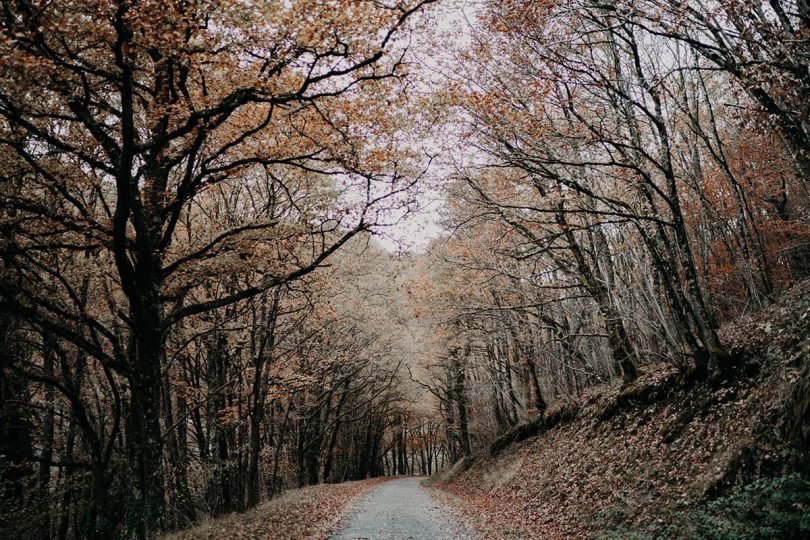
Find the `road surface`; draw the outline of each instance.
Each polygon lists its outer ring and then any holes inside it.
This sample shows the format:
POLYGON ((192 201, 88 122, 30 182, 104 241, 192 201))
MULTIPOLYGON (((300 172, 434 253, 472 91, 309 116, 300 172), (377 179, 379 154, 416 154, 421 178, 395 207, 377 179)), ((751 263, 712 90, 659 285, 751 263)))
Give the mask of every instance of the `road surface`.
POLYGON ((341 530, 331 538, 335 540, 369 540, 388 539, 405 540, 409 539, 420 540, 471 540, 475 538, 469 529, 459 522, 454 513, 431 496, 420 484, 423 478, 404 478, 387 482, 377 487, 351 505, 344 517, 341 530))

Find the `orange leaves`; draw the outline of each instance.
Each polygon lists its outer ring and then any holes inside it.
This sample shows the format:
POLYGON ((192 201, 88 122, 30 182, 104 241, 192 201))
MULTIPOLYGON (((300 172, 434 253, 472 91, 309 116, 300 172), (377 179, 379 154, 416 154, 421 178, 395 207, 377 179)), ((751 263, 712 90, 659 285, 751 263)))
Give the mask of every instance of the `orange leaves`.
MULTIPOLYGON (((788 195, 802 192, 793 172, 793 167, 789 157, 770 132, 743 123, 725 130, 724 149, 731 176, 714 162, 706 163, 701 187, 704 205, 708 205, 710 220, 706 224, 692 223, 694 227, 709 226, 719 238, 711 243, 709 262, 711 279, 709 285, 722 301, 722 309, 733 311, 729 298, 744 299, 746 281, 746 265, 753 262, 741 260, 741 242, 750 242, 748 228, 753 228, 762 245, 746 246, 747 250, 760 249, 774 286, 778 289, 788 288, 793 280, 791 265, 783 255, 810 241, 810 227, 801 220, 800 198, 788 195)), ((694 201, 689 205, 693 212, 689 219, 693 222, 699 214, 700 202, 694 201)))
POLYGON ((506 34, 515 34, 527 29, 535 30, 544 26, 545 19, 556 4, 553 0, 507 0, 492 4, 492 8, 484 13, 481 18, 493 31, 506 34))

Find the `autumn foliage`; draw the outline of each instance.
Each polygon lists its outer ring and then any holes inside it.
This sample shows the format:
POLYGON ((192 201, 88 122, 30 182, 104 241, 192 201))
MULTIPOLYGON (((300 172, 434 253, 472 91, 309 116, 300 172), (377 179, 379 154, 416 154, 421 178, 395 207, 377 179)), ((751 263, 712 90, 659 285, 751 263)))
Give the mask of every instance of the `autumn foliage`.
MULTIPOLYGON (((18 0, 0 6, 0 521, 14 535, 61 538, 149 538, 211 516, 250 509, 287 488, 396 474, 431 474, 512 437, 528 437, 552 415, 598 385, 629 387, 664 364, 688 384, 721 385, 751 366, 724 331, 740 317, 766 308, 810 273, 810 77, 807 68, 810 15, 805 1, 776 0, 751 6, 743 0, 493 1, 458 3, 447 0, 295 0, 280 2, 213 0, 18 0), (441 224, 418 239, 425 250, 394 255, 377 242, 432 197, 442 199, 441 224)), ((795 410, 805 410, 810 367, 802 366, 789 395, 795 410)))

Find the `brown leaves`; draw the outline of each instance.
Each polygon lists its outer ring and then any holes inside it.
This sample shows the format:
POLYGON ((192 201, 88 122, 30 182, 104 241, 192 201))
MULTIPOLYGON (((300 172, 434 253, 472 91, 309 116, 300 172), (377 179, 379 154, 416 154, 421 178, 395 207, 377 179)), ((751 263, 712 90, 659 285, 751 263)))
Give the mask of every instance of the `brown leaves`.
POLYGON ((327 538, 337 527, 341 512, 351 501, 387 479, 373 479, 364 481, 322 485, 289 491, 245 514, 233 514, 220 519, 214 520, 189 530, 164 536, 163 540, 193 539, 198 540, 259 539, 282 539, 327 538))
MULTIPOLYGON (((779 406, 781 367, 777 367, 762 380, 741 380, 733 385, 715 390, 701 385, 667 394, 662 388, 676 383, 671 368, 660 368, 643 375, 638 383, 661 389, 660 397, 645 405, 636 405, 604 421, 598 419, 600 406, 617 398, 619 388, 604 389, 580 400, 581 413, 571 423, 558 427, 524 443, 512 445, 496 458, 483 457, 468 470, 445 473, 446 484, 435 484, 458 497, 440 496, 454 505, 457 511, 470 518, 485 538, 555 539, 592 537, 616 528, 641 529, 656 538, 655 528, 672 524, 672 514, 664 514, 667 508, 683 509, 739 473, 739 468, 756 470, 758 458, 770 466, 782 450, 772 430, 783 409, 779 406), (680 424, 677 435, 670 431, 675 422, 680 424)), ((768 315, 780 327, 795 319, 795 314, 768 315)), ((807 291, 803 286, 797 296, 807 291)))

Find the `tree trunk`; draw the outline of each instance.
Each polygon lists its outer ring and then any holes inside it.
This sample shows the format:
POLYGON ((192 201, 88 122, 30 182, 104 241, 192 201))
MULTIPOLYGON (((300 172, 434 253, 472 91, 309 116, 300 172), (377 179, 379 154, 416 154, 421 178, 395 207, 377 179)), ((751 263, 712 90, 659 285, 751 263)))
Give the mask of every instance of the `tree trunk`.
MULTIPOLYGON (((51 463, 53 456, 54 430, 54 390, 52 386, 45 384, 45 411, 42 430, 42 449, 38 480, 39 486, 39 496, 43 505, 43 511, 39 529, 43 538, 51 538, 51 514, 48 503, 50 498, 49 489, 51 477, 51 463)), ((57 353, 54 349, 54 338, 49 334, 43 332, 43 372, 48 377, 53 377, 54 369, 53 356, 57 353)))
POLYGON ((468 457, 472 454, 469 434, 468 421, 467 399, 465 390, 466 382, 466 369, 462 364, 462 360, 459 356, 460 351, 458 349, 453 356, 453 363, 455 391, 454 393, 458 410, 459 436, 459 440, 463 456, 468 457))
POLYGON ((555 218, 563 233, 574 260, 577 273, 581 283, 588 293, 595 301, 600 312, 605 321, 605 326, 609 344, 614 363, 621 374, 625 384, 637 379, 638 373, 634 360, 635 355, 626 332, 622 319, 612 304, 609 293, 604 283, 595 276, 592 268, 587 262, 578 242, 566 220, 564 210, 561 202, 559 208, 555 214, 555 218))

